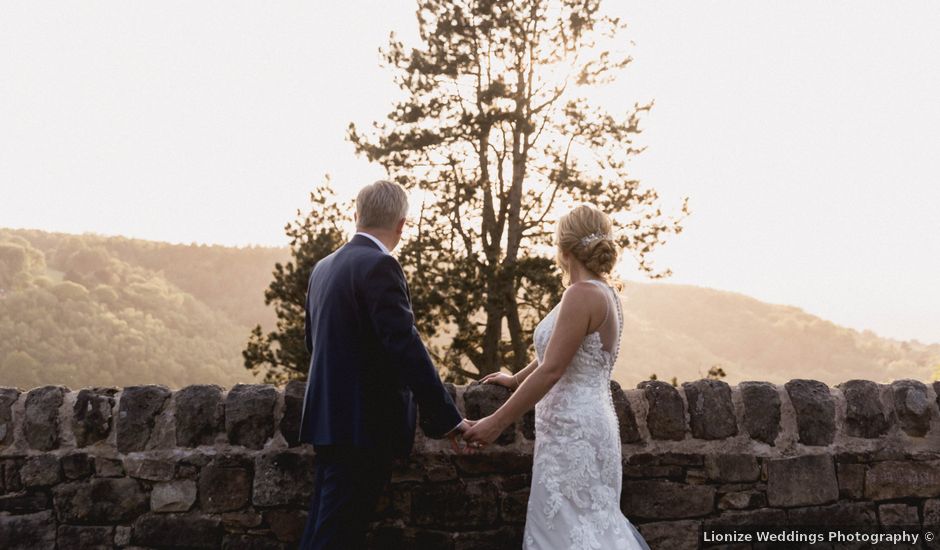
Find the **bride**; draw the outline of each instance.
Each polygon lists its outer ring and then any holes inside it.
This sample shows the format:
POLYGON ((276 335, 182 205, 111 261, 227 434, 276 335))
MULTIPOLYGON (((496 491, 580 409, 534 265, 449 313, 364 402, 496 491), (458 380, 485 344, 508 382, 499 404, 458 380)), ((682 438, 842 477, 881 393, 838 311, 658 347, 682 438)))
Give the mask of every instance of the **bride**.
POLYGON ((611 234, 613 224, 605 213, 587 205, 578 207, 560 219, 556 233, 559 266, 571 282, 560 302, 536 327, 534 337, 537 359, 513 376, 496 372, 483 378, 482 383, 499 384, 515 390, 509 400, 493 414, 478 421, 462 435, 473 447, 491 444, 503 431, 534 406, 536 433, 531 487, 523 541, 524 549, 648 549, 645 540, 619 509, 622 481, 621 448, 618 425, 608 385, 620 342, 623 321, 619 298, 606 279, 617 259, 617 248, 611 234))

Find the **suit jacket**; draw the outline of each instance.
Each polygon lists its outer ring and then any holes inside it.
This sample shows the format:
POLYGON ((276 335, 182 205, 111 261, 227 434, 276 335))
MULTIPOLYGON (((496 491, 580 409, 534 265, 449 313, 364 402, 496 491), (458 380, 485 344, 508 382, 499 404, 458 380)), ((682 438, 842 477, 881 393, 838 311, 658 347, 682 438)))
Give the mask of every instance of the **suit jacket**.
POLYGON ((367 237, 357 235, 342 247, 317 263, 309 278, 305 312, 305 342, 311 358, 301 418, 300 441, 319 445, 351 445, 407 455, 412 448, 416 426, 416 408, 420 410, 422 430, 430 437, 441 437, 460 423, 461 416, 443 385, 416 328, 406 281, 402 268, 394 257, 383 252, 367 237))

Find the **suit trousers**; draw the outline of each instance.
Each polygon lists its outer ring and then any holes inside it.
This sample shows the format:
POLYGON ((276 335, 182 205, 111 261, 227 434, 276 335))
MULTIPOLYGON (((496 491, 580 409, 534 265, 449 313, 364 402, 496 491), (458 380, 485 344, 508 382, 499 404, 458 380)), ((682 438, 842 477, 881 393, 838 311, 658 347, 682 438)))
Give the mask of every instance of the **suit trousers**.
POLYGON ((357 550, 366 548, 366 531, 375 514, 376 505, 390 478, 394 456, 389 452, 350 446, 331 445, 315 447, 315 487, 306 524, 299 548, 303 550, 357 550))

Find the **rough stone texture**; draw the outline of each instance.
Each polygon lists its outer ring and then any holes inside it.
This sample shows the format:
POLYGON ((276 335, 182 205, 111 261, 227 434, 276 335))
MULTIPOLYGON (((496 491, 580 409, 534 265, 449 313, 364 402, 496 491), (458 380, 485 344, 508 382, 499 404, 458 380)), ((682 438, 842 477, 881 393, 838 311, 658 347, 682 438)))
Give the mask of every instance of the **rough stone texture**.
POLYGON ((877 517, 874 505, 866 502, 840 502, 823 506, 813 506, 788 510, 788 523, 793 526, 806 525, 819 525, 822 519, 827 526, 852 526, 856 527, 873 525, 877 525, 877 517))
POLYGON ((108 477, 112 478, 125 476, 125 472, 123 464, 121 460, 116 458, 95 456, 94 459, 94 465, 95 475, 98 477, 108 477))
POLYGON ((212 444, 224 426, 224 407, 222 397, 222 388, 215 385, 190 385, 176 392, 175 401, 176 438, 178 446, 185 447, 193 447, 212 444))
POLYGON ((314 480, 314 460, 311 455, 289 452, 274 452, 261 455, 256 459, 253 489, 253 503, 257 506, 272 506, 292 504, 308 504, 313 490, 314 480))
POLYGON ((195 482, 191 480, 177 480, 154 484, 151 494, 150 506, 152 511, 159 512, 184 512, 189 510, 196 500, 197 490, 195 482))
POLYGON ((872 500, 884 500, 909 497, 934 497, 940 495, 940 460, 920 462, 883 461, 872 465, 869 469, 865 478, 865 498, 872 500))
POLYGON ((12 407, 19 397, 20 391, 14 388, 0 388, 0 447, 8 444, 13 441, 13 422, 12 407))
POLYGON ((44 486, 50 486, 59 482, 62 477, 61 467, 59 458, 54 455, 37 455, 28 457, 20 470, 20 478, 23 485, 27 487, 44 486))
POLYGON ((897 380, 891 384, 894 400, 895 411, 902 429, 910 436, 923 437, 929 429, 930 421, 930 402, 928 398, 926 385, 916 380, 897 380))
POLYGON ((300 539, 304 529, 307 517, 307 512, 299 510, 291 510, 275 509, 264 512, 264 520, 279 541, 286 542, 292 542, 300 539))
POLYGON ((839 463, 837 466, 837 474, 840 497, 854 500, 863 498, 864 494, 864 486, 866 467, 864 464, 839 463))
POLYGON ((776 387, 772 384, 765 382, 746 381, 739 384, 744 410, 744 426, 751 438, 773 446, 780 430, 780 398, 776 387))
POLYGON ((124 461, 124 467, 128 476, 153 481, 166 481, 171 479, 175 476, 176 462, 172 457, 163 458, 143 456, 127 456, 124 461))
POLYGON ((452 483, 421 486, 412 494, 412 508, 416 525, 437 525, 454 528, 486 527, 492 525, 496 520, 498 511, 496 486, 487 481, 475 481, 464 483, 452 483))
MULTIPOLYGON (((466 418, 476 420, 488 416, 494 412, 509 398, 510 392, 507 388, 493 384, 482 384, 478 382, 472 382, 466 389, 464 393, 464 401, 466 409, 466 418)), ((516 437, 515 423, 504 430, 497 439, 496 444, 505 445, 514 442, 516 437)))
POLYGON ((686 429, 685 407, 679 392, 670 384, 660 381, 642 381, 637 387, 643 391, 649 405, 649 409, 646 420, 651 435, 654 439, 667 440, 681 440, 685 437, 686 429))
POLYGON ((281 433, 291 448, 299 445, 299 435, 302 412, 303 401, 306 388, 306 382, 301 380, 292 380, 286 385, 284 393, 284 414, 280 422, 279 427, 281 433))
POLYGON ((701 520, 681 520, 675 521, 654 522, 641 524, 637 527, 650 549, 689 550, 696 550, 700 547, 698 541, 701 528, 701 520))
POLYGON ((113 407, 115 402, 114 395, 118 392, 117 388, 88 388, 79 391, 73 408, 72 423, 72 428, 76 438, 76 445, 82 447, 93 444, 107 438, 112 427, 113 407))
POLYGON ((87 453, 81 452, 72 452, 62 456, 60 461, 63 473, 66 479, 71 480, 84 478, 92 475, 94 468, 94 463, 92 458, 87 453))
MULTIPOLYGON (((315 457, 309 445, 294 445, 284 432, 293 430, 289 409, 292 397, 284 396, 284 407, 272 406, 256 426, 269 431, 260 450, 227 439, 217 424, 192 422, 192 416, 217 410, 219 392, 191 390, 194 402, 187 405, 180 389, 137 416, 154 421, 153 435, 142 438, 143 450, 120 451, 115 444, 120 428, 121 401, 149 401, 124 392, 117 400, 118 420, 105 438, 83 446, 71 434, 79 390, 66 396, 54 414, 63 426, 54 451, 37 451, 26 442, 25 394, 20 394, 10 410, 12 441, 0 448, 0 548, 13 536, 22 548, 215 548, 296 548, 312 493, 315 457)), ((848 419, 858 423, 853 432, 870 436, 880 431, 879 420, 864 403, 873 385, 853 382, 840 386, 846 397, 845 425, 837 425, 831 445, 811 446, 798 442, 798 419, 781 418, 780 387, 764 383, 744 384, 733 400, 744 408, 738 431, 749 435, 710 440, 684 435, 709 433, 687 428, 682 394, 668 387, 660 400, 649 387, 624 391, 611 384, 614 405, 665 403, 650 419, 666 410, 665 424, 676 428, 682 440, 663 439, 659 428, 646 429, 648 419, 618 410, 621 426, 632 417, 637 433, 624 438, 622 508, 654 548, 694 548, 700 527, 803 524, 862 525, 895 524, 919 520, 930 526, 940 522, 940 449, 931 443, 940 429, 940 413, 931 393, 927 408, 928 430, 923 438, 905 431, 889 402, 879 411, 889 411, 887 432, 876 438, 849 435, 848 419)), ((389 487, 384 491, 368 539, 375 548, 445 548, 450 550, 520 548, 531 481, 533 441, 527 435, 472 455, 454 455, 446 442, 419 437, 412 455, 396 462, 389 487)), ((488 388, 468 401, 480 411, 502 402, 488 388)), ((447 386, 459 408, 467 411, 466 388, 447 386)), ((696 407, 696 393, 711 391, 686 387, 691 409, 696 407)), ((894 388, 882 386, 879 393, 894 398, 894 388)), ((829 415, 825 406, 817 408, 824 419, 829 415)), ((98 389, 83 399, 93 403, 98 389)))
POLYGON ((835 433, 835 403, 827 384, 814 380, 795 379, 788 382, 784 385, 796 413, 799 441, 805 445, 820 446, 832 444, 835 433))
POLYGON ((723 439, 737 434, 737 425, 731 397, 731 390, 729 385, 723 381, 710 379, 701 379, 696 381, 682 383, 687 398, 692 436, 701 439, 723 439))
POLYGON ((55 547, 56 528, 54 518, 51 511, 44 511, 31 514, 15 516, 0 516, 0 541, 4 541, 4 550, 24 550, 51 549, 55 547))
POLYGON ((114 536, 114 527, 110 526, 91 526, 59 525, 57 532, 57 548, 60 550, 81 550, 113 548, 114 536))
POLYGON ((628 518, 659 519, 674 519, 704 516, 713 511, 716 489, 706 485, 690 485, 664 480, 652 480, 628 481, 624 480, 622 488, 621 509, 628 518))
POLYGON ((916 526, 920 524, 918 507, 902 503, 887 503, 878 506, 878 511, 879 523, 883 526, 916 526))
POLYGON ((274 387, 265 385, 255 385, 237 384, 228 392, 225 402, 225 426, 229 441, 234 445, 242 445, 251 449, 261 449, 274 432, 273 412, 277 399, 277 392, 274 387))
POLYGON ((759 478, 760 470, 757 460, 753 455, 743 454, 714 454, 705 457, 705 468, 708 479, 723 482, 746 482, 755 481, 759 478))
POLYGON ((230 457, 219 457, 208 465, 202 468, 199 477, 199 485, 200 505, 203 510, 210 512, 224 512, 237 510, 242 508, 248 504, 251 498, 252 484, 252 463, 245 459, 230 457))
POLYGON ((807 455, 799 457, 767 460, 767 493, 770 506, 779 507, 803 506, 828 503, 837 500, 840 495, 832 457, 828 455, 807 455))
POLYGON ((879 384, 866 380, 851 380, 839 385, 844 394, 847 406, 845 424, 846 433, 852 437, 876 438, 884 434, 889 430, 890 424, 881 400, 879 384))
POLYGON ((61 386, 44 386, 30 390, 27 394, 25 404, 25 412, 24 435, 30 447, 37 450, 46 451, 58 448, 59 444, 59 430, 58 409, 62 405, 66 389, 61 386))
POLYGON ((153 430, 156 416, 163 408, 171 394, 167 387, 152 385, 126 387, 120 397, 117 424, 117 449, 122 453, 145 450, 153 430))
POLYGON ((78 524, 105 524, 130 520, 149 510, 149 499, 137 481, 129 478, 93 478, 88 482, 71 482, 59 485, 53 489, 53 499, 60 521, 78 524))
POLYGON ((620 385, 614 381, 610 381, 612 397, 614 408, 618 418, 620 433, 621 443, 633 443, 641 441, 642 437, 639 431, 636 418, 631 405, 620 385))
POLYGON ((134 523, 132 537, 132 542, 142 546, 165 547, 173 547, 179 545, 180 541, 185 541, 186 548, 220 548, 223 531, 220 518, 199 514, 160 514, 152 513, 140 516, 134 523))

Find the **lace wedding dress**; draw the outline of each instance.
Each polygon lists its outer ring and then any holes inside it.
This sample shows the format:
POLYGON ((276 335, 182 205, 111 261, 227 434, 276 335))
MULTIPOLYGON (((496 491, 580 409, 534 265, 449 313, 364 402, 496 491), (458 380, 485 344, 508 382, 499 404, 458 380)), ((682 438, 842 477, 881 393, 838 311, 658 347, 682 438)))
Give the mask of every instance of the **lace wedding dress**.
MULTIPOLYGON (((641 535, 620 510, 622 479, 621 450, 618 422, 613 406, 609 383, 619 344, 623 321, 619 298, 613 289, 601 281, 590 280, 610 293, 607 318, 596 331, 586 336, 562 377, 535 407, 536 435, 531 489, 528 503, 523 545, 526 550, 564 549, 623 550, 650 549, 641 535), (613 308, 617 311, 616 320, 609 314, 613 308)), ((534 340, 539 361, 543 359, 559 310, 557 305, 535 328, 534 340)))

